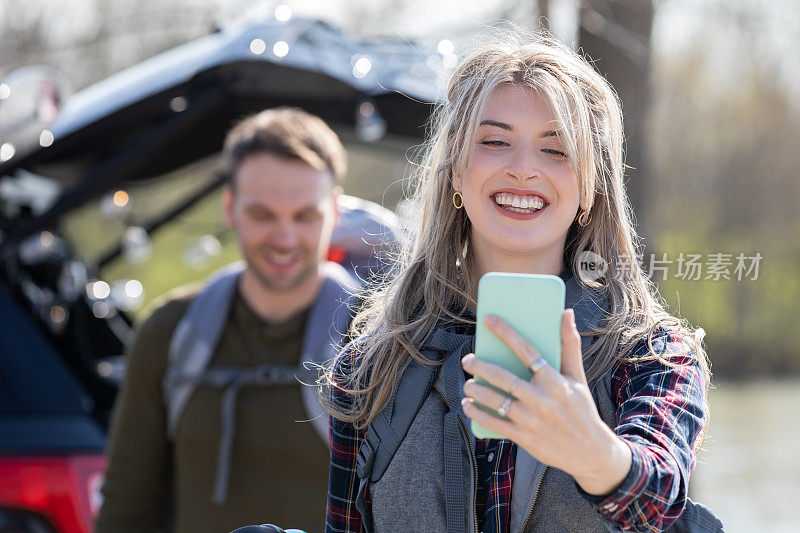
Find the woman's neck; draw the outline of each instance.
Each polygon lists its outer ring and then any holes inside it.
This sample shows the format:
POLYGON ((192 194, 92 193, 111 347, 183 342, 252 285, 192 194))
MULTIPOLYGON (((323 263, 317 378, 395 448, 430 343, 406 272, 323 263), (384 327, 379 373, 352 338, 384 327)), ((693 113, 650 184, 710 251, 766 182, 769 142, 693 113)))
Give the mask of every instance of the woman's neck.
POLYGON ((477 253, 475 258, 479 277, 488 272, 503 272, 518 273, 559 275, 564 271, 563 250, 554 253, 531 255, 520 255, 499 253, 485 254, 477 253))
MULTIPOLYGON (((476 247, 472 247, 474 267, 477 271, 477 276, 473 278, 470 293, 477 302, 478 283, 481 277, 488 272, 502 272, 515 273, 561 275, 564 270, 563 249, 556 254, 520 255, 496 253, 481 253, 476 247)), ((475 312, 475 306, 470 304, 470 310, 475 312)))

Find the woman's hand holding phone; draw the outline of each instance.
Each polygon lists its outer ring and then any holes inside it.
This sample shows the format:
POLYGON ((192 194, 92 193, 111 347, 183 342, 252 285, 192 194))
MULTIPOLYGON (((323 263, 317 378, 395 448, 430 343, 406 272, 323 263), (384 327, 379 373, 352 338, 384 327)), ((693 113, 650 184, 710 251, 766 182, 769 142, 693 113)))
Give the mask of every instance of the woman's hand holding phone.
MULTIPOLYGON (((601 420, 589 389, 583 367, 580 335, 576 327, 572 309, 566 309, 561 318, 561 374, 547 364, 536 371, 530 381, 525 381, 506 369, 479 359, 473 353, 462 358, 462 366, 468 372, 516 398, 508 406, 506 420, 476 406, 473 401, 496 409, 502 406, 507 397, 488 386, 482 385, 470 378, 463 387, 467 397, 461 400, 465 414, 479 424, 513 441, 541 462, 559 469, 573 476, 585 492, 598 495, 609 494, 619 486, 628 474, 632 461, 630 448, 601 420)), ((525 367, 530 367, 542 357, 534 346, 503 319, 491 314, 485 321, 487 328, 508 346, 525 367)))

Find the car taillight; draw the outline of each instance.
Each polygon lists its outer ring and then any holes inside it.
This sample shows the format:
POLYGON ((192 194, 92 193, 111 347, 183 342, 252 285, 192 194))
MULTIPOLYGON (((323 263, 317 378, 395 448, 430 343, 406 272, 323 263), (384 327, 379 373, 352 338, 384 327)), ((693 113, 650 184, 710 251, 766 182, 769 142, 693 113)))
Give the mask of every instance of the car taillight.
POLYGON ((106 458, 101 455, 80 455, 81 456, 15 457, 0 457, 0 508, 26 510, 35 512, 49 520, 59 533, 90 533, 101 502, 99 490, 101 485, 106 466, 106 458))
POLYGON ((347 249, 331 246, 328 251, 327 260, 341 264, 342 264, 347 256, 347 249))

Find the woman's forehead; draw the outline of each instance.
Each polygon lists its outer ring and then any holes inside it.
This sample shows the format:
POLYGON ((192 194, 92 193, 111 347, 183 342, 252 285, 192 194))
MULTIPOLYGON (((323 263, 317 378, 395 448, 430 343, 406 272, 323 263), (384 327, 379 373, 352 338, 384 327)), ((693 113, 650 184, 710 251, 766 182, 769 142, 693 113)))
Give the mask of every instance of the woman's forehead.
POLYGON ((478 125, 484 124, 495 125, 499 123, 510 126, 513 131, 534 125, 553 130, 558 129, 559 124, 552 111, 550 103, 537 91, 527 86, 518 84, 503 84, 493 89, 489 95, 479 120, 478 125))

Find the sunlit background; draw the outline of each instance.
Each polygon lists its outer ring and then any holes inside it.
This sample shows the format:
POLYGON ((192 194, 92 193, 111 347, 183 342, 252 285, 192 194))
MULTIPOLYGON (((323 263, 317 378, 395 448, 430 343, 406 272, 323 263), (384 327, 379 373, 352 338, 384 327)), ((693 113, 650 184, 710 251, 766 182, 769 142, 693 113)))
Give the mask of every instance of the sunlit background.
MULTIPOLYGON (((714 509, 730 531, 797 531, 800 495, 800 347, 795 339, 800 288, 800 125, 800 2, 793 0, 575 0, 472 1, 372 0, 258 2, 239 0, 25 0, 0 0, 0 80, 23 66, 44 65, 57 68, 67 94, 77 92, 147 58, 225 27, 263 19, 318 18, 351 35, 409 40, 423 55, 426 64, 446 77, 475 36, 487 27, 510 21, 535 29, 542 23, 565 42, 588 53, 617 88, 623 100, 631 170, 628 184, 645 244, 644 267, 654 276, 671 311, 704 328, 716 387, 711 391, 712 423, 692 481, 692 497, 714 509)), ((210 179, 218 165, 214 156, 158 178, 119 188, 68 213, 60 224, 63 233, 85 262, 102 264, 98 277, 84 286, 97 318, 120 312, 141 318, 150 302, 173 287, 204 278, 216 268, 237 258, 235 241, 222 222, 218 193, 210 194, 152 234, 138 224, 180 200, 201 181, 210 179), (121 247, 121 254, 109 263, 98 262, 113 247, 121 247)), ((409 162, 420 139, 384 134, 385 126, 367 121, 355 130, 333 124, 347 145, 351 160, 345 191, 396 209, 403 199, 409 162)), ((284 57, 291 52, 292 34, 276 41, 252 40, 250 52, 284 57)), ((373 67, 371 57, 352 57, 352 76, 362 79, 373 67)), ((44 230, 29 253, 58 244, 58 238, 44 230)), ((70 320, 64 307, 52 305, 47 319, 55 325, 70 320)), ((18 148, 7 142, 0 145, 0 162, 13 159, 18 148)), ((42 148, 53 143, 53 134, 46 129, 35 136, 42 148)), ((10 98, 8 85, 0 84, 0 99, 10 98)), ((366 104, 360 112, 367 118, 375 111, 366 104)), ((174 112, 187 104, 176 99, 174 112)))

